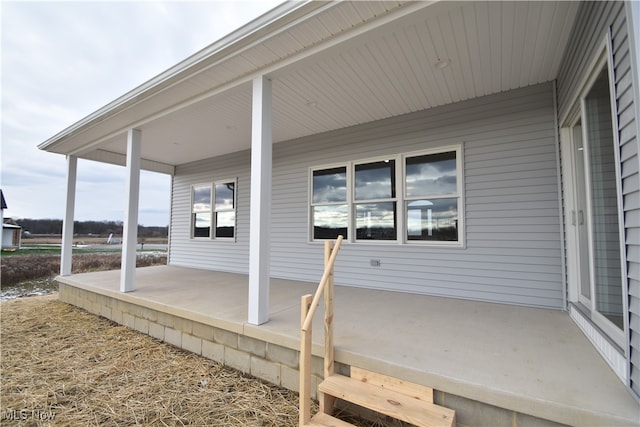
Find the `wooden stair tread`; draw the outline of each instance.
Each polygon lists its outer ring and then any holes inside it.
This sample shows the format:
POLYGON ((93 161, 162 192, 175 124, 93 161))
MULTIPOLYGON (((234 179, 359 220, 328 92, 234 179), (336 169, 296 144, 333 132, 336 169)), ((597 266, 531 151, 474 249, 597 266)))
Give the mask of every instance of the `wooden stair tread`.
POLYGON ((318 387, 319 391, 338 398, 412 424, 426 427, 445 426, 449 427, 455 425, 455 411, 424 401, 419 400, 393 390, 387 389, 348 377, 340 375, 333 375, 323 381, 318 387))
POLYGON ((311 419, 309 423, 305 424, 305 427, 354 427, 353 424, 348 423, 344 421, 338 419, 328 414, 319 412, 314 416, 311 419))

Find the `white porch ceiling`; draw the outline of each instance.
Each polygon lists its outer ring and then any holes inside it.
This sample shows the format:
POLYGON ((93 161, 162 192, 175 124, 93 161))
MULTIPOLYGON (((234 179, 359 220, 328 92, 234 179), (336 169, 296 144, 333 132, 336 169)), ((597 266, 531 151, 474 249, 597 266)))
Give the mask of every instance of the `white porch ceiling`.
POLYGON ((434 4, 393 2, 346 2, 318 5, 302 19, 282 25, 258 41, 214 62, 148 97, 141 96, 133 105, 53 143, 51 151, 77 154, 85 157, 117 162, 114 155, 104 156, 105 152, 124 154, 126 150, 126 129, 134 125, 143 131, 143 159, 174 165, 250 148, 251 128, 251 77, 265 71, 273 79, 273 129, 274 143, 443 105, 552 80, 556 77, 579 4, 574 2, 439 2, 434 4), (441 69, 434 65, 439 61, 448 61, 450 65, 441 69))

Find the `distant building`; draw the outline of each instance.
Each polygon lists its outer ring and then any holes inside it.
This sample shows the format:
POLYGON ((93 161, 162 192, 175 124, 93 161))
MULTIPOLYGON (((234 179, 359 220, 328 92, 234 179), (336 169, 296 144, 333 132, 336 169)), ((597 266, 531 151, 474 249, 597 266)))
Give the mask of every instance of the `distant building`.
POLYGON ((7 206, 2 190, 0 190, 0 220, 2 223, 0 234, 0 243, 2 249, 21 249, 21 233, 22 229, 20 226, 11 224, 4 224, 4 210, 7 209, 7 206))
POLYGON ((2 234, 2 250, 13 250, 21 248, 21 242, 22 226, 4 223, 2 226, 3 231, 2 234))

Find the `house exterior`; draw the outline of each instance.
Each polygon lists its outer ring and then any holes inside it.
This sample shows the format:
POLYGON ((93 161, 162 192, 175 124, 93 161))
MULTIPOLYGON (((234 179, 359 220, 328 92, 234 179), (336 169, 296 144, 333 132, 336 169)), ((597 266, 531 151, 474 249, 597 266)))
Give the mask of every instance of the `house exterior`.
POLYGON ((40 149, 67 155, 69 173, 61 275, 69 275, 77 158, 126 165, 128 177, 121 292, 135 291, 134 280, 139 169, 172 175, 169 261, 170 265, 249 274, 248 322, 257 326, 269 321, 269 278, 317 281, 321 273, 322 241, 343 234, 345 239, 335 274, 339 285, 566 311, 597 349, 635 399, 640 399, 640 142, 639 4, 632 2, 310 2, 284 4, 149 81, 41 144, 40 149))
POLYGON ((4 222, 4 210, 8 208, 2 190, 0 190, 0 224, 3 224, 0 228, 0 245, 3 250, 11 250, 20 249, 21 247, 22 228, 18 225, 10 224, 4 222))
MULTIPOLYGON (((8 207, 5 200, 2 190, 0 190, 0 224, 4 224, 4 210, 8 207)), ((4 234, 3 236, 4 228, 5 227, 0 227, 0 241, 0 245, 3 245, 4 239, 4 234)))

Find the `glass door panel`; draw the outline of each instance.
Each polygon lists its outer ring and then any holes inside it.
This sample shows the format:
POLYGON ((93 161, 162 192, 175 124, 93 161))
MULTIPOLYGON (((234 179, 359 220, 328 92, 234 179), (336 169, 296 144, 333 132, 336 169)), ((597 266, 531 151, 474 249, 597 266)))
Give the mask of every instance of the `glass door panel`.
POLYGON ((576 246, 578 251, 577 264, 578 262, 578 277, 579 301, 583 303, 586 307, 591 307, 591 290, 589 244, 589 235, 586 214, 588 212, 587 203, 586 177, 585 170, 585 156, 582 132, 582 124, 579 120, 572 129, 572 137, 574 156, 575 176, 576 208, 573 214, 573 221, 577 229, 577 237, 578 241, 576 246))
POLYGON ((622 278, 620 254, 620 231, 617 189, 616 159, 613 135, 611 105, 609 90, 608 74, 605 67, 601 72, 585 98, 583 116, 586 126, 589 178, 591 238, 593 273, 593 294, 595 302, 595 309, 620 329, 624 328, 623 321, 622 278))

